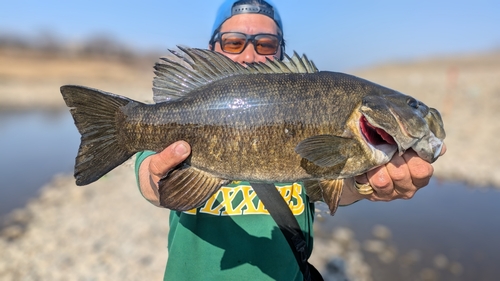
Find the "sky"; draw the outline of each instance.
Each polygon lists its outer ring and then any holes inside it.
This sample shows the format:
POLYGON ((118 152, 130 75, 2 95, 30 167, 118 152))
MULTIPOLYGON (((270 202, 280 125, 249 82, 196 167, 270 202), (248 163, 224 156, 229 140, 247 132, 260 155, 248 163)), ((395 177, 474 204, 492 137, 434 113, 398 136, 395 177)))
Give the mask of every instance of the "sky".
MULTIPOLYGON (((483 51, 500 50, 500 1, 496 0, 440 0, 380 0, 376 1, 336 0, 273 0, 282 17, 288 54, 294 52, 305 54, 314 61, 320 70, 345 71, 387 62, 406 61, 439 56, 451 56, 483 51)), ((222 0, 105 1, 61 1, 17 0, 0 2, 0 33, 34 37, 44 32, 49 32, 66 41, 79 42, 96 35, 107 36, 141 51, 162 51, 179 45, 206 48, 216 12, 222 0)))

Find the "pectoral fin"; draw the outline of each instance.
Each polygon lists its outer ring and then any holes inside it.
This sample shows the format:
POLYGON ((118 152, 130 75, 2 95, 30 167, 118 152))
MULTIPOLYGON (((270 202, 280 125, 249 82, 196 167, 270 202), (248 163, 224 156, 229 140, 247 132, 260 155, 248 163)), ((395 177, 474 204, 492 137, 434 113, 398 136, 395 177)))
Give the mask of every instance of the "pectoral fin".
POLYGON ((221 186, 228 183, 229 180, 218 178, 208 173, 187 165, 184 165, 172 171, 158 183, 159 187, 160 205, 173 210, 184 211, 199 207, 218 191, 221 186))
POLYGON ((346 161, 349 155, 349 146, 354 142, 350 139, 331 135, 319 135, 310 137, 302 141, 296 146, 295 150, 300 156, 321 167, 331 167, 346 161))
POLYGON ((332 180, 306 181, 304 183, 307 194, 312 202, 319 201, 325 202, 328 206, 330 211, 330 215, 334 215, 339 205, 343 187, 343 179, 336 179, 332 180))

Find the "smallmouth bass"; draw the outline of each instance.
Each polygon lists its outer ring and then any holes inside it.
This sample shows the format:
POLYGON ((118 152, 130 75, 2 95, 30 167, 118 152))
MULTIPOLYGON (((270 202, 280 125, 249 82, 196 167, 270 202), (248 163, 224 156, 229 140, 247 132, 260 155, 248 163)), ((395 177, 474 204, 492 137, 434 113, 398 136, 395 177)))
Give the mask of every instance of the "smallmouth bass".
POLYGON ((160 181, 160 204, 173 210, 187 210, 200 206, 223 185, 232 180, 242 180, 252 182, 289 182, 304 181, 310 200, 323 200, 328 204, 332 215, 336 210, 342 189, 341 179, 352 177, 389 162, 394 153, 402 153, 413 148, 420 157, 431 163, 439 157, 445 135, 442 119, 438 111, 411 97, 360 78, 346 74, 318 70, 308 58, 296 55, 283 61, 270 61, 243 66, 218 53, 200 49, 180 48, 184 53, 171 52, 177 59, 165 58, 155 65, 154 94, 155 104, 146 104, 106 92, 81 86, 67 85, 61 87, 61 92, 82 137, 75 165, 75 178, 78 185, 90 184, 128 159, 138 151, 149 150, 160 151, 175 141, 185 140, 193 147, 190 157, 160 181))

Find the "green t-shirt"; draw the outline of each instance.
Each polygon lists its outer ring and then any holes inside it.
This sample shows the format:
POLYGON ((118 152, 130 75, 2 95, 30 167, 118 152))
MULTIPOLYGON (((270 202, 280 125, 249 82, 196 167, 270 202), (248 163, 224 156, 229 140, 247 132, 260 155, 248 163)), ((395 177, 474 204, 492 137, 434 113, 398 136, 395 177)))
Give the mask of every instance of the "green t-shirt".
MULTIPOLYGON (((294 256, 284 236, 253 190, 247 182, 233 182, 224 186, 201 207, 189 211, 181 212, 171 211, 170 216, 170 229, 168 239, 168 258, 164 280, 304 280, 294 256)), ((299 224, 305 236, 308 248, 308 256, 312 253, 313 235, 314 204, 310 203, 301 183, 291 183, 289 184, 275 184, 283 197, 287 201, 299 224)), ((136 176, 141 162, 154 152, 146 151, 137 154, 136 165, 136 176)))

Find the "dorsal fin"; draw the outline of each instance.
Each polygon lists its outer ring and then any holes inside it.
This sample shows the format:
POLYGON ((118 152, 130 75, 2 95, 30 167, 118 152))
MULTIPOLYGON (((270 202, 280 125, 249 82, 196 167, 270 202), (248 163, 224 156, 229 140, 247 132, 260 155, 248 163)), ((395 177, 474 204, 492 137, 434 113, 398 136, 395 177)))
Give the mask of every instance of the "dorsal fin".
POLYGON ((213 51, 193 48, 178 47, 181 52, 174 50, 169 50, 170 54, 161 58, 161 61, 155 64, 155 76, 153 82, 154 101, 157 103, 180 98, 195 89, 211 82, 235 75, 264 73, 265 74, 288 73, 314 73, 319 71, 312 61, 308 60, 304 54, 301 58, 295 51, 291 59, 287 54, 284 61, 274 60, 268 60, 264 63, 257 63, 247 64, 246 67, 230 59, 223 55, 213 51))

